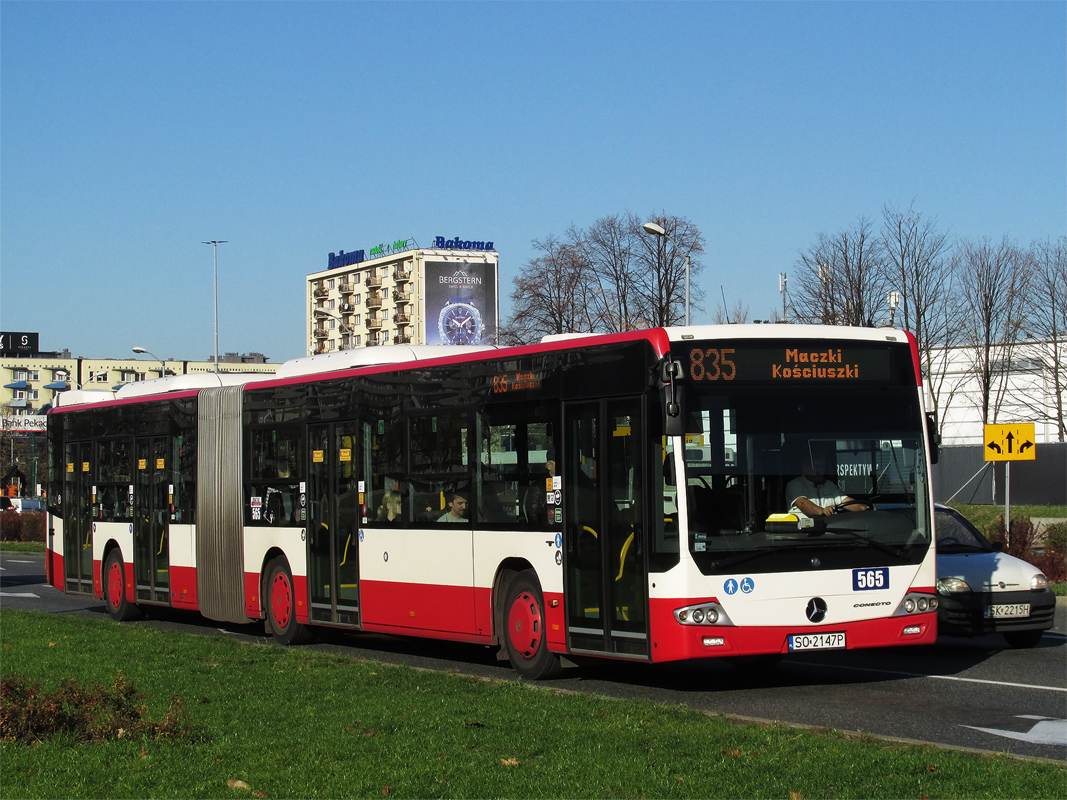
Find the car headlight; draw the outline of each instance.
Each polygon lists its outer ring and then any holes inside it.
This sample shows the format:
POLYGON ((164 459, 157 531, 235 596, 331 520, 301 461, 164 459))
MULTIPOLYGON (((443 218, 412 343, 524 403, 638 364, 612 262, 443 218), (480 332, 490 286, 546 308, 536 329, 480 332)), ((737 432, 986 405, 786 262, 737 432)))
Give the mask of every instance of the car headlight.
POLYGON ((956 577, 947 577, 943 578, 938 578, 936 582, 936 588, 938 593, 944 595, 971 592, 971 588, 963 579, 956 577))
POLYGON ((1037 573, 1032 578, 1030 584, 1031 590, 1036 591, 1048 590, 1048 581, 1045 575, 1041 573, 1037 573))

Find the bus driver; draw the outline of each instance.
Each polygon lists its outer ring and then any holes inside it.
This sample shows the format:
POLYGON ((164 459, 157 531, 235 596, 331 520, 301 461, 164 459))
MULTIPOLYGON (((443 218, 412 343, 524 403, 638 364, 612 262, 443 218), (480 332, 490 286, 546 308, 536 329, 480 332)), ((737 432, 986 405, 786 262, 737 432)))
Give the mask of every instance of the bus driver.
POLYGON ((811 452, 810 462, 806 464, 803 474, 789 482, 786 488, 787 498, 791 504, 790 512, 803 514, 809 517, 834 515, 838 510, 861 511, 870 507, 865 503, 858 502, 843 493, 841 489, 826 476, 828 460, 825 453, 811 452))

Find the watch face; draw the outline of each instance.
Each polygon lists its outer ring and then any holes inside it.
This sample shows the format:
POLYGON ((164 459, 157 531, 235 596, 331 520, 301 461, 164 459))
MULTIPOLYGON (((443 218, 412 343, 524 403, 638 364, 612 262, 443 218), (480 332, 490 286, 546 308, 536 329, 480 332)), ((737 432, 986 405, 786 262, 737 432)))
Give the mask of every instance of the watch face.
POLYGON ((439 316, 439 333, 443 342, 449 344, 464 345, 477 344, 481 337, 483 326, 479 311, 471 304, 467 302, 446 303, 439 316))

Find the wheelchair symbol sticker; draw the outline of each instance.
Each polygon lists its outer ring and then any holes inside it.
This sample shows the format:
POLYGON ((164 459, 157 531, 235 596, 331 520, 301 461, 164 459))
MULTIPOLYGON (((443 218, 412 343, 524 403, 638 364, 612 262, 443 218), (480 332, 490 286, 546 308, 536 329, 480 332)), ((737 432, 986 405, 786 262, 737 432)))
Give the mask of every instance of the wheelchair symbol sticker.
POLYGON ((562 534, 558 532, 555 535, 555 546, 558 550, 562 548, 562 534))
POLYGON ((746 594, 751 593, 754 589, 754 582, 750 577, 746 577, 741 580, 740 587, 741 591, 746 594))
POLYGON ((738 584, 736 580, 731 578, 726 581, 724 585, 724 590, 728 595, 732 595, 736 593, 738 589, 738 584))

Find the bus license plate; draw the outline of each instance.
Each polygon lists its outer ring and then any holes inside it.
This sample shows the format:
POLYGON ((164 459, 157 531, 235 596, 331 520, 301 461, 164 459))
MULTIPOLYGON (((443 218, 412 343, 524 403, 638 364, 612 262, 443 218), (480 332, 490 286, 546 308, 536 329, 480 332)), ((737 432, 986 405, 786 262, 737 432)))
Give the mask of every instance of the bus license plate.
POLYGON ((992 619, 1027 618, 1030 614, 1030 604, 1006 604, 1004 605, 995 605, 987 606, 985 612, 985 618, 992 619))
POLYGON ((826 632, 828 633, 794 634, 788 636, 788 651, 834 649, 844 649, 846 645, 846 636, 844 632, 826 632))

